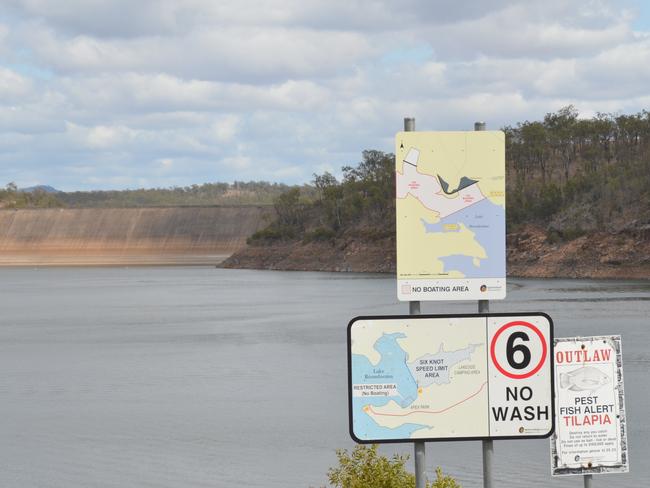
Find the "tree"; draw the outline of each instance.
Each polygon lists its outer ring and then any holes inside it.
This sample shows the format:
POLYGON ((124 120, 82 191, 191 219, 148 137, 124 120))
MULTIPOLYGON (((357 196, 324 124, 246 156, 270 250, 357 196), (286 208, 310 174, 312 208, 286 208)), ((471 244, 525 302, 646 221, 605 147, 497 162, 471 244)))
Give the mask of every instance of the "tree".
POLYGON ((545 184, 548 176, 548 159, 549 151, 547 130, 543 123, 539 122, 531 122, 527 121, 519 126, 523 145, 522 156, 530 168, 539 168, 542 179, 542 184, 545 184))
POLYGON ((337 179, 327 171, 321 175, 313 174, 313 178, 312 182, 317 190, 319 201, 323 201, 324 192, 329 188, 336 186, 338 183, 337 179))
POLYGON ((555 113, 547 113, 544 119, 544 123, 548 131, 550 144, 556 156, 561 162, 565 183, 569 180, 569 172, 576 153, 574 141, 574 131, 578 115, 578 112, 572 104, 562 108, 555 113))
MULTIPOLYGON (((374 444, 370 446, 357 445, 350 454, 347 450, 337 450, 336 453, 339 463, 338 467, 330 469, 328 473, 329 482, 332 486, 340 488, 415 488, 415 476, 405 470, 405 466, 408 456, 393 455, 391 459, 378 454, 378 446, 374 444)), ((459 484, 451 477, 443 475, 441 468, 436 468, 436 481, 426 483, 427 488, 460 488, 459 484)))
POLYGON ((281 226, 296 228, 301 229, 303 224, 303 208, 299 201, 300 197, 300 188, 293 188, 278 196, 274 202, 274 206, 278 216, 278 220, 281 226))
POLYGON ((369 218, 379 223, 392 222, 394 218, 395 170, 394 155, 375 150, 365 150, 362 154, 362 161, 355 167, 346 166, 342 168, 344 175, 344 182, 349 193, 356 193, 356 197, 350 198, 352 206, 361 206, 360 210, 367 209, 369 218))

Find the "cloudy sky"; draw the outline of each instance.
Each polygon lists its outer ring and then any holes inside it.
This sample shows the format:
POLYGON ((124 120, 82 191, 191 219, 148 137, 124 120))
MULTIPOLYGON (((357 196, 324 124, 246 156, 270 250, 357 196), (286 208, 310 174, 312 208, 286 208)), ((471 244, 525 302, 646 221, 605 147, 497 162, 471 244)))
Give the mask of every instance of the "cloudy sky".
POLYGON ((491 129, 542 116, 572 102, 585 117, 598 112, 636 112, 650 107, 650 8, 644 0, 524 0, 520 1, 396 0, 2 0, 0 7, 0 186, 14 180, 20 187, 46 183, 64 190, 163 187, 212 181, 265 180, 300 183, 325 170, 337 173, 342 165, 357 163, 364 148, 392 151, 392 138, 406 116, 415 116, 419 130, 468 130, 475 120, 485 120, 491 129))

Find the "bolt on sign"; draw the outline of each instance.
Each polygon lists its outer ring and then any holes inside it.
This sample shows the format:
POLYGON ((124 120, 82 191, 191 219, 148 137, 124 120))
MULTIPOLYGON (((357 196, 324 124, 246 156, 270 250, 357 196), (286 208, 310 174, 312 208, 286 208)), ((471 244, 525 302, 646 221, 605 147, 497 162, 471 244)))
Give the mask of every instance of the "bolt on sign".
POLYGON ((348 324, 349 427, 352 438, 359 443, 549 437, 553 430, 552 368, 553 356, 551 349, 553 328, 551 317, 542 313, 431 315, 357 317, 348 324))
POLYGON ((629 471, 628 460, 621 346, 621 336, 600 336, 595 337, 559 338, 554 342, 555 375, 556 429, 551 441, 551 453, 552 475, 579 475, 629 471))
POLYGON ((424 300, 453 300, 504 299, 506 294, 505 197, 505 134, 501 131, 477 131, 473 132, 399 132, 396 136, 396 206, 397 278, 398 298, 403 301, 424 300))

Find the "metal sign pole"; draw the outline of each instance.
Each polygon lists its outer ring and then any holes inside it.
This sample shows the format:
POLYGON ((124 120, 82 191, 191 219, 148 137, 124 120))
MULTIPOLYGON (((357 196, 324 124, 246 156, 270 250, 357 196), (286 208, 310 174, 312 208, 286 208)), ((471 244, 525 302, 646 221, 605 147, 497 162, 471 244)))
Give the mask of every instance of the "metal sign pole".
MULTIPOLYGON (((415 483, 415 488, 425 488, 426 484, 426 475, 425 470, 426 460, 425 443, 417 440, 414 444, 415 483)), ((421 313, 420 301, 409 301, 409 315, 420 315, 421 313)), ((404 118, 404 131, 415 131, 415 118, 404 118)))
MULTIPOLYGON (((493 450, 493 440, 483 440, 482 443, 483 478, 483 484, 484 488, 492 488, 493 486, 492 464, 493 450)), ((489 313, 489 300, 478 300, 478 313, 489 313)), ((475 122, 474 127, 474 131, 482 131, 486 130, 486 126, 485 122, 475 122)))
MULTIPOLYGON (((484 488, 492 488, 493 486, 492 464, 493 450, 493 440, 482 440, 482 450, 483 472, 483 484, 484 488)), ((489 313, 489 300, 478 300, 478 313, 489 313)))
POLYGON ((588 475, 583 475, 584 484, 584 488, 592 488, 592 484, 593 476, 590 474, 586 474, 588 475))
MULTIPOLYGON (((415 441, 414 446, 415 481, 415 488, 426 488, 426 474, 425 470, 426 462, 425 443, 421 441, 415 441)), ((420 301, 409 301, 409 315, 421 315, 420 301)))

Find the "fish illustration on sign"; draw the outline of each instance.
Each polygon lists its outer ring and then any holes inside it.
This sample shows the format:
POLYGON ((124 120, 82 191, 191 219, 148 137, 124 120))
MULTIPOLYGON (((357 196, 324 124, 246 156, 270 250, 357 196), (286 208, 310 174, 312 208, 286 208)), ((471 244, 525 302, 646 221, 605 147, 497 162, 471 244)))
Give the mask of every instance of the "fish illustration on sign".
POLYGON ((587 390, 594 391, 598 389, 609 382, 609 376, 593 366, 585 366, 567 373, 560 373, 560 388, 567 388, 572 391, 585 391, 587 390))

